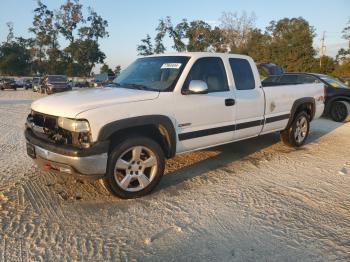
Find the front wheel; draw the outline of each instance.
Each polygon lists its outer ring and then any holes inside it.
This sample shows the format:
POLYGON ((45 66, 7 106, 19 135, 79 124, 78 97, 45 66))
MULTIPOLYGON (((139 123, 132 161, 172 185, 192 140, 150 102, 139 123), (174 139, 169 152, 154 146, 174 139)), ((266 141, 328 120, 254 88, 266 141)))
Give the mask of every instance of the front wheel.
POLYGON ((146 137, 138 136, 132 136, 117 144, 109 156, 106 176, 103 181, 104 184, 109 191, 119 197, 124 199, 141 197, 151 192, 157 185, 160 181, 164 173, 165 161, 163 150, 155 141, 146 137))
POLYGON ((282 131, 281 132, 281 139, 286 145, 294 147, 299 147, 305 144, 307 138, 309 134, 310 128, 310 120, 309 115, 305 112, 304 111, 297 114, 297 115, 289 128, 282 131))
POLYGON ((347 121, 350 117, 350 105, 348 102, 344 101, 336 101, 332 103, 329 113, 330 113, 330 116, 334 121, 339 122, 343 122, 347 121))

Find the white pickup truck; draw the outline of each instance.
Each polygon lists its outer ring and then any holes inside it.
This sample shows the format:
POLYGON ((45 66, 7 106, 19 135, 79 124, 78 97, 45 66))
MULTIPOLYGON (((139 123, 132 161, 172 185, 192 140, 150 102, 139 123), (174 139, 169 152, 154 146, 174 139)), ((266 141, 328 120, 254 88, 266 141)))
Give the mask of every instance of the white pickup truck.
POLYGON ((34 102, 26 122, 25 136, 27 141, 27 154, 46 170, 63 174, 97 179, 102 178, 105 186, 114 194, 122 198, 135 198, 149 193, 159 182, 164 172, 165 160, 171 158, 180 153, 202 149, 253 137, 280 130, 282 141, 291 146, 298 147, 304 144, 309 133, 310 121, 321 116, 324 109, 324 86, 320 84, 309 84, 262 87, 257 69, 253 60, 248 56, 228 54, 202 53, 177 53, 171 54, 150 56, 138 59, 125 70, 107 88, 73 91, 54 95, 40 99, 34 102))

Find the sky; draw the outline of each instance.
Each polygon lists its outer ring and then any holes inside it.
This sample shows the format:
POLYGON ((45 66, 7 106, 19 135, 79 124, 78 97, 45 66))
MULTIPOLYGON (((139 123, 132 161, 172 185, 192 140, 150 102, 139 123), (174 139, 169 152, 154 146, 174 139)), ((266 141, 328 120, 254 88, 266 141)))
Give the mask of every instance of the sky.
MULTIPOLYGON (((320 40, 323 30, 325 33, 326 55, 335 56, 339 48, 347 46, 347 42, 342 38, 341 32, 346 25, 350 18, 350 0, 264 0, 246 0, 242 1, 234 0, 180 0, 172 1, 150 0, 144 1, 138 0, 80 0, 86 12, 89 5, 108 22, 109 37, 100 41, 101 49, 107 55, 106 63, 112 68, 119 64, 124 68, 134 60, 137 56, 136 48, 142 38, 149 34, 153 37, 160 18, 170 16, 174 25, 184 18, 191 20, 203 20, 212 25, 218 25, 222 12, 240 12, 254 13, 256 17, 256 26, 264 30, 271 20, 278 20, 286 17, 290 18, 302 16, 316 29, 316 36, 313 43, 317 49, 320 45, 320 40)), ((33 17, 33 11, 36 6, 36 0, 0 0, 0 43, 6 39, 7 31, 6 23, 10 21, 14 23, 15 36, 30 37, 28 29, 31 25, 33 17)), ((42 0, 51 9, 58 9, 65 0, 42 0)), ((170 41, 166 41, 168 52, 172 51, 170 41)))

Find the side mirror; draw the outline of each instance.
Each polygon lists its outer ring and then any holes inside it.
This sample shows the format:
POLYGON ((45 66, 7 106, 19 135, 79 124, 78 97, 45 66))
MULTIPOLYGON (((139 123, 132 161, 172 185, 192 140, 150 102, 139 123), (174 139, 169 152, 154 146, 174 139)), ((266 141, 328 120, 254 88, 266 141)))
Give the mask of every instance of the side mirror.
POLYGON ((184 90, 183 93, 184 95, 195 94, 207 94, 208 92, 208 88, 207 83, 201 80, 192 80, 189 85, 188 90, 184 90))

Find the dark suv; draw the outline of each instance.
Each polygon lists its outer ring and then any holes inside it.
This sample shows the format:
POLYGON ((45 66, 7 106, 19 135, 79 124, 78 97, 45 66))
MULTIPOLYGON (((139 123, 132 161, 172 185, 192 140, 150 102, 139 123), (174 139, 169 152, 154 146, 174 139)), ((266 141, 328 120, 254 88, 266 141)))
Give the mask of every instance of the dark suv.
POLYGON ((51 94, 59 92, 69 91, 73 89, 72 88, 68 83, 66 76, 62 75, 46 75, 42 80, 42 82, 40 88, 41 93, 51 94))
POLYGON ((325 86, 325 114, 330 116, 334 121, 338 122, 342 122, 350 118, 350 87, 346 85, 340 81, 331 77, 327 75, 312 73, 285 73, 281 75, 273 75, 268 77, 261 82, 264 87, 268 86, 281 85, 301 84, 312 83, 323 83, 325 86))

